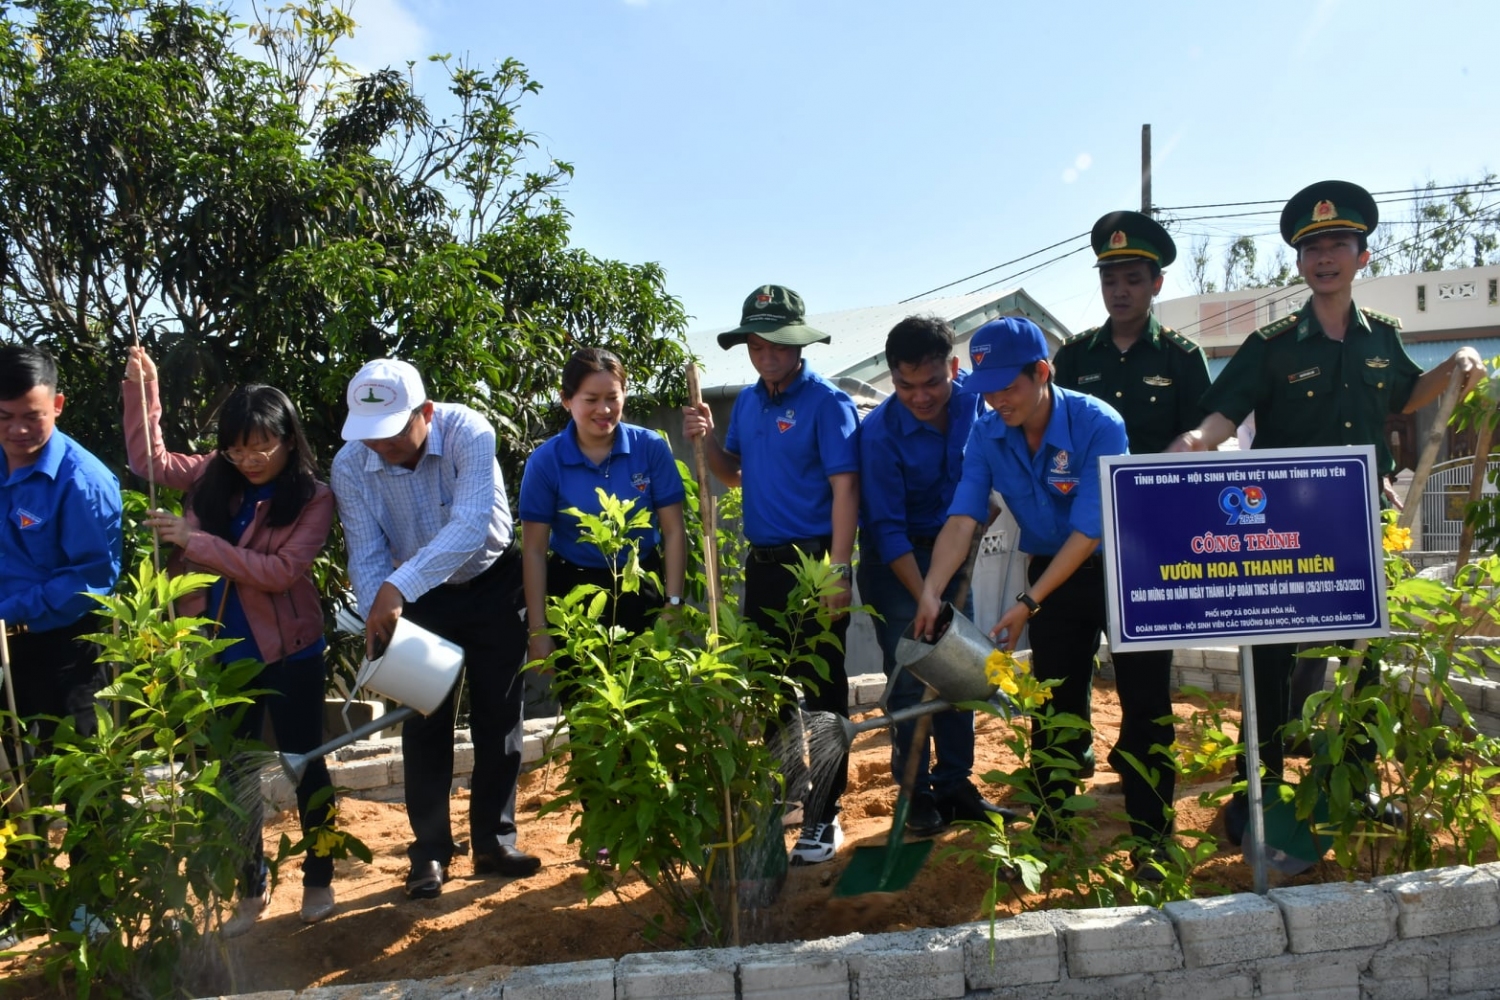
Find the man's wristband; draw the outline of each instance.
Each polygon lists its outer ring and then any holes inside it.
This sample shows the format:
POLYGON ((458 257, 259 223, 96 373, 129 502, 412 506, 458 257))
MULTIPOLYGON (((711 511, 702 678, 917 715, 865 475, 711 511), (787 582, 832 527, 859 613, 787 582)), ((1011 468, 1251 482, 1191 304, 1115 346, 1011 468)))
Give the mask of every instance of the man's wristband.
POLYGON ((846 563, 832 563, 830 567, 835 577, 848 580, 851 577, 852 571, 850 564, 846 563))
POLYGON ((1028 617, 1034 617, 1041 609, 1040 603, 1036 601, 1026 592, 1022 591, 1016 595, 1016 600, 1026 606, 1028 610, 1028 617))
POLYGON ((682 605, 683 601, 682 597, 678 595, 671 595, 666 598, 666 606, 673 607, 678 607, 682 605))

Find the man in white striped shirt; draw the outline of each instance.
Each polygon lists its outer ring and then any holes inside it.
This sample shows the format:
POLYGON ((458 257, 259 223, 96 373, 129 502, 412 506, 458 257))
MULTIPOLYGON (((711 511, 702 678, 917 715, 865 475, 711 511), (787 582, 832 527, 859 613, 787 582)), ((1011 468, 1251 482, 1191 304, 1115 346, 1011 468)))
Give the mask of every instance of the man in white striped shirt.
MULTIPOLYGON (((521 762, 523 686, 519 674, 527 646, 520 564, 509 507, 495 453, 495 430, 481 415, 466 406, 428 401, 419 372, 407 362, 380 358, 366 364, 348 385, 349 414, 341 434, 348 443, 335 456, 331 476, 347 544, 350 580, 366 623, 367 657, 381 654, 402 616, 464 648, 475 755, 470 804, 470 823, 475 873, 522 877, 535 873, 541 861, 516 847, 515 796, 521 762)), ((406 806, 415 839, 407 851, 411 864, 405 887, 409 898, 437 898, 455 847, 448 808, 453 768, 455 693, 432 715, 408 720, 402 729, 406 806)))

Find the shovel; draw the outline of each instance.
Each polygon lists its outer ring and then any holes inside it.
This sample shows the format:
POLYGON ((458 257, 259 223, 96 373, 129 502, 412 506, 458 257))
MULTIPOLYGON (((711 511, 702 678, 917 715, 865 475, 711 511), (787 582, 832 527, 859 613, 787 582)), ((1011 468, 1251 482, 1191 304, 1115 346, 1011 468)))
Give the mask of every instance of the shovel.
MULTIPOLYGON (((884 847, 858 847, 835 887, 834 898, 841 898, 875 892, 895 892, 906 888, 912 881, 930 853, 934 842, 930 839, 904 843, 904 833, 922 757, 930 731, 933 706, 952 707, 939 700, 937 691, 927 684, 921 703, 914 708, 920 713, 906 758, 890 831, 884 847)), ((962 572, 960 582, 950 608, 962 607, 968 595, 974 565, 982 540, 982 532, 976 530, 962 572)), ((898 711, 889 717, 895 734, 894 723, 906 713, 898 711)), ((847 724, 846 733, 855 728, 847 724)))

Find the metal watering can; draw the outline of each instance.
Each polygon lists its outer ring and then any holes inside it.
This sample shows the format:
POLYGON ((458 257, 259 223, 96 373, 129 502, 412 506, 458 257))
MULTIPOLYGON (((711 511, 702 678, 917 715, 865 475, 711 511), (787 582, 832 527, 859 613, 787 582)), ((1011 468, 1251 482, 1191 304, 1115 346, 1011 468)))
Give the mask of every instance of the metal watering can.
POLYGON ((464 649, 402 617, 397 622, 390 641, 380 656, 363 662, 354 685, 404 704, 400 707, 303 754, 278 753, 281 768, 295 786, 299 784, 311 762, 336 750, 419 715, 429 715, 442 705, 458 680, 464 661, 464 649))

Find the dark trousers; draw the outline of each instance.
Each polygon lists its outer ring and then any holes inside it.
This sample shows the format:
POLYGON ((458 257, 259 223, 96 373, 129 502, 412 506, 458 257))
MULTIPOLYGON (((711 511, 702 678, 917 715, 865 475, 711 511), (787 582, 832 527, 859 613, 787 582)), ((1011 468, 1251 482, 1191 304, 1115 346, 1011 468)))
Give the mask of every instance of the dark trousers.
MULTIPOLYGON (((265 665, 250 687, 270 690, 248 706, 236 736, 259 741, 263 733, 265 718, 269 715, 277 747, 284 754, 304 754, 322 743, 326 667, 324 658, 320 655, 291 661, 282 660, 265 665)), ((332 796, 314 810, 309 806, 314 794, 332 785, 326 761, 321 756, 310 762, 295 792, 303 835, 327 823, 332 796)), ((242 889, 246 897, 257 896, 263 889, 263 867, 262 806, 258 798, 253 806, 248 837, 253 854, 242 889)), ((303 861, 303 886, 326 887, 332 883, 333 858, 321 857, 309 850, 303 861)))
MULTIPOLYGON (((1299 648, 1296 642, 1256 645, 1252 650, 1257 722, 1257 735, 1261 763, 1265 770, 1268 781, 1281 781, 1284 773, 1285 751, 1282 731, 1289 719, 1292 675, 1299 662, 1296 655, 1299 648)), ((1381 668, 1377 659, 1367 656, 1361 665, 1355 684, 1361 688, 1377 683, 1381 668)), ((1372 764, 1375 757, 1374 743, 1350 744, 1350 753, 1356 759, 1372 764)), ((1237 776, 1243 781, 1247 774, 1245 758, 1242 753, 1237 759, 1237 776)))
POLYGON ((1172 722, 1171 679, 1172 649, 1132 653, 1116 652, 1112 654, 1117 691, 1121 708, 1121 722, 1118 739, 1108 756, 1111 767, 1120 777, 1133 836, 1155 841, 1170 835, 1174 826, 1169 811, 1174 806, 1176 769, 1171 749, 1176 733, 1172 722), (1157 771, 1155 786, 1121 755, 1126 752, 1149 771, 1157 771))
MULTIPOLYGON (((516 788, 521 766, 523 689, 520 674, 527 644, 527 628, 522 620, 521 563, 514 549, 469 585, 442 585, 406 605, 403 616, 465 649, 464 677, 469 693, 471 734, 475 753, 470 796, 470 834, 475 852, 493 852, 496 845, 516 842, 515 808, 516 788)), ((403 724, 402 743, 405 766, 405 803, 415 838, 407 853, 413 864, 434 861, 447 866, 454 852, 449 803, 453 773, 455 705, 462 680, 432 715, 410 719, 403 724)))
MULTIPOLYGON (((1028 628, 1032 655, 1032 672, 1040 680, 1060 680, 1044 712, 1048 714, 1071 714, 1090 721, 1094 664, 1106 617, 1102 563, 1093 556, 1041 602, 1041 609, 1030 619, 1028 628)), ((1036 759, 1037 751, 1072 760, 1085 771, 1093 766, 1092 732, 1083 730, 1066 736, 1049 730, 1040 717, 1033 717, 1033 768, 1038 770, 1039 791, 1053 807, 1074 791, 1077 773, 1048 767, 1036 759)), ((1028 563, 1028 582, 1035 584, 1051 561, 1051 556, 1033 556, 1028 563)))
MULTIPOLYGON (((793 654, 784 669, 784 677, 802 685, 807 710, 829 712, 848 718, 848 681, 845 669, 845 646, 850 619, 846 613, 834 620, 831 632, 838 642, 838 649, 829 644, 819 645, 815 651, 827 664, 829 676, 825 681, 806 657, 793 654)), ((766 609, 782 611, 797 582, 792 567, 783 563, 759 561, 752 557, 746 567, 744 603, 745 616, 770 636, 786 644, 787 649, 796 650, 803 640, 800 635, 790 635, 774 622, 766 609)), ((818 821, 828 822, 837 817, 841 797, 847 785, 848 751, 844 748, 818 821)), ((797 708, 794 702, 783 709, 780 721, 785 726, 795 715, 797 708)), ((824 551, 816 546, 802 546, 811 555, 822 555, 824 551)), ((795 789, 788 788, 788 796, 794 795, 795 789)), ((768 731, 768 741, 777 734, 768 731)))
MULTIPOLYGON (((599 586, 608 596, 600 621, 607 625, 620 626, 633 636, 647 631, 663 603, 661 590, 647 578, 642 577, 639 591, 614 595, 614 576, 609 569, 601 567, 583 567, 554 554, 547 559, 547 597, 564 597, 578 586, 588 584, 599 586)), ((564 659, 557 664, 552 690, 561 704, 568 705, 572 702, 571 692, 575 685, 588 681, 575 675, 572 660, 564 659)), ((659 550, 645 552, 640 560, 642 569, 661 575, 662 559, 659 550)))
MULTIPOLYGON (((931 764, 928 744, 921 746, 916 792, 926 791, 939 798, 955 794, 969 781, 974 761, 974 712, 954 709, 931 717, 931 750, 935 752, 936 764, 931 764)), ((888 679, 896 670, 896 649, 898 641, 914 619, 918 602, 871 547, 867 552, 863 547, 858 576, 860 600, 883 617, 872 619, 882 654, 882 668, 888 679)), ((902 670, 886 699, 888 712, 919 704, 924 694, 924 685, 902 670)), ((892 743, 892 772, 898 783, 905 772, 905 759, 916 731, 915 719, 897 725, 892 743)), ((914 545, 912 553, 924 578, 929 569, 932 553, 931 544, 914 545)), ((956 575, 942 597, 951 602, 960 582, 956 575)), ((972 590, 959 611, 973 620, 972 590)))
MULTIPOLYGON (((16 708, 25 731, 38 741, 34 748, 15 746, 8 723, 4 728, 5 752, 12 767, 51 752, 57 724, 52 717, 70 717, 79 736, 90 737, 97 731, 96 695, 108 682, 106 666, 96 662, 100 647, 78 637, 98 631, 103 621, 90 613, 72 625, 49 631, 20 633, 8 639, 16 708)), ((33 806, 38 794, 48 794, 32 778, 33 806)), ((75 862, 83 859, 83 846, 70 850, 70 856, 75 862)), ((0 777, 0 785, 15 785, 18 775, 0 777)), ((73 803, 67 801, 64 805, 69 818, 74 815, 73 803)), ((9 703, 0 696, 0 705, 8 709, 9 703)))
MULTIPOLYGON (((1109 755, 1110 764, 1120 777, 1133 836, 1157 841, 1171 832, 1173 823, 1167 813, 1175 792, 1175 774, 1170 749, 1175 734, 1171 720, 1171 651, 1116 653, 1113 658, 1122 716, 1119 738, 1109 755), (1148 769, 1159 772, 1155 786, 1120 755, 1129 753, 1148 769)), ((1102 559, 1096 554, 1079 567, 1063 584, 1042 602, 1041 610, 1029 621, 1034 673, 1039 679, 1062 679, 1048 704, 1054 712, 1075 714, 1091 720, 1092 674, 1099 643, 1107 619, 1102 559)), ((1067 755, 1085 768, 1093 762, 1092 734, 1087 732, 1067 741, 1053 741, 1034 718, 1033 734, 1036 744, 1055 754, 1067 755)), ((1044 774, 1041 788, 1047 797, 1072 791, 1069 775, 1059 772, 1052 781, 1044 774)), ((1035 584, 1052 560, 1048 557, 1033 557, 1028 564, 1028 581, 1035 584)))

